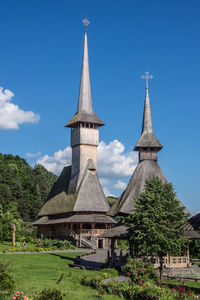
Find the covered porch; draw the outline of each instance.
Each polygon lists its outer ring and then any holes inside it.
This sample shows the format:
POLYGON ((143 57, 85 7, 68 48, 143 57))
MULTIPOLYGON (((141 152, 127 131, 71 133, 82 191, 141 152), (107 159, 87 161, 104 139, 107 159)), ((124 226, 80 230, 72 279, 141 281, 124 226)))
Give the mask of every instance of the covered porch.
MULTIPOLYGON (((121 239, 127 240, 128 231, 128 227, 121 225, 117 225, 111 228, 101 236, 104 238, 109 238, 111 246, 107 256, 107 262, 110 267, 117 267, 122 265, 126 263, 128 256, 130 255, 132 256, 133 249, 129 248, 124 254, 121 250, 119 255, 117 252, 119 253, 117 245, 117 241, 121 239)), ((188 245, 186 249, 181 256, 172 256, 168 254, 163 258, 163 263, 165 268, 187 268, 191 266, 190 262, 189 247, 189 239, 200 239, 200 234, 192 230, 183 232, 184 237, 188 239, 188 245)), ((160 266, 160 262, 159 257, 155 255, 149 256, 140 256, 139 258, 143 259, 144 261, 151 262, 156 269, 160 266)))
POLYGON ((33 225, 38 226, 38 234, 41 239, 46 238, 51 238, 68 239, 72 241, 77 247, 85 247, 95 249, 104 249, 108 247, 108 240, 101 237, 112 225, 116 223, 113 219, 108 216, 104 214, 76 214, 68 216, 64 218, 52 218, 45 216, 33 223, 33 225))

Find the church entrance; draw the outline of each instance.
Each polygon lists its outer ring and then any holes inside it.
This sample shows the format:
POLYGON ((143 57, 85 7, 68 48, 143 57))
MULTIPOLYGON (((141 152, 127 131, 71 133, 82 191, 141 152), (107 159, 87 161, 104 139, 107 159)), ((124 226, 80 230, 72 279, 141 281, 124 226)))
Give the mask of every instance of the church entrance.
POLYGON ((98 239, 98 249, 103 249, 103 239, 98 239))

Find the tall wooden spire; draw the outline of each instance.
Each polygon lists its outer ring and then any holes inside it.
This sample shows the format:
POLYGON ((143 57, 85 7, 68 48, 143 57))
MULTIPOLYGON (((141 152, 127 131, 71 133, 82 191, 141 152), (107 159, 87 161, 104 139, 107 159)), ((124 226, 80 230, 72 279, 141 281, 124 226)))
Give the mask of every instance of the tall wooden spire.
POLYGON ((150 101, 149 99, 148 86, 146 86, 145 102, 144 107, 143 120, 142 131, 142 135, 144 132, 153 133, 152 121, 151 114, 150 101))
POLYGON ((103 126, 104 124, 100 118, 93 112, 92 104, 91 87, 90 83, 89 64, 88 52, 87 33, 87 27, 90 22, 86 19, 84 19, 83 21, 84 27, 85 25, 84 42, 83 54, 82 65, 81 76, 79 92, 78 108, 77 112, 74 116, 66 125, 66 127, 75 127, 79 124, 82 123, 89 124, 93 124, 99 127, 99 126, 103 126))
POLYGON ((83 58, 82 63, 82 67, 81 76, 79 93, 78 110, 79 114, 81 112, 91 113, 93 112, 92 105, 91 89, 90 82, 89 66, 88 53, 87 36, 87 32, 85 29, 84 43, 83 58))
POLYGON ((161 150, 162 146, 158 140, 154 135, 153 130, 151 112, 150 103, 148 89, 148 79, 154 78, 148 73, 150 72, 146 72, 144 77, 143 75, 142 78, 146 79, 146 91, 145 96, 144 111, 143 116, 142 133, 140 138, 134 149, 135 151, 139 151, 139 160, 150 159, 157 161, 157 152, 161 150))

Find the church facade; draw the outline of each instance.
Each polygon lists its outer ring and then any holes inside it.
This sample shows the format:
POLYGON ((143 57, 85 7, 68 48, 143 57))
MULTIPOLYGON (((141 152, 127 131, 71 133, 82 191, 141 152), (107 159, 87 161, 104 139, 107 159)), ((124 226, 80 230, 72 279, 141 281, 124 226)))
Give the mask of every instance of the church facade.
POLYGON ((85 27, 83 56, 78 105, 77 113, 73 117, 66 125, 71 131, 72 165, 64 167, 63 171, 57 181, 54 185, 48 197, 47 201, 41 209, 38 215, 39 219, 32 224, 38 227, 38 236, 43 237, 69 239, 73 240, 78 247, 90 247, 94 249, 101 248, 107 248, 107 239, 101 238, 101 235, 116 222, 113 218, 107 215, 109 206, 99 181, 97 171, 97 148, 99 141, 99 128, 105 124, 102 121, 94 112, 92 106, 92 102, 90 82, 88 54, 87 31, 88 20, 84 19, 84 23, 85 27))

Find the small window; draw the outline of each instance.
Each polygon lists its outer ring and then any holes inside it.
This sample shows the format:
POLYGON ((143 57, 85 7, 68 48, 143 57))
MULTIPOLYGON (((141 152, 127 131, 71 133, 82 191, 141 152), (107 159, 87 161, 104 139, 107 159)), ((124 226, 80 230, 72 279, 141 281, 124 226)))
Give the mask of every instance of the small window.
POLYGON ((103 239, 98 239, 98 249, 103 249, 103 239))

